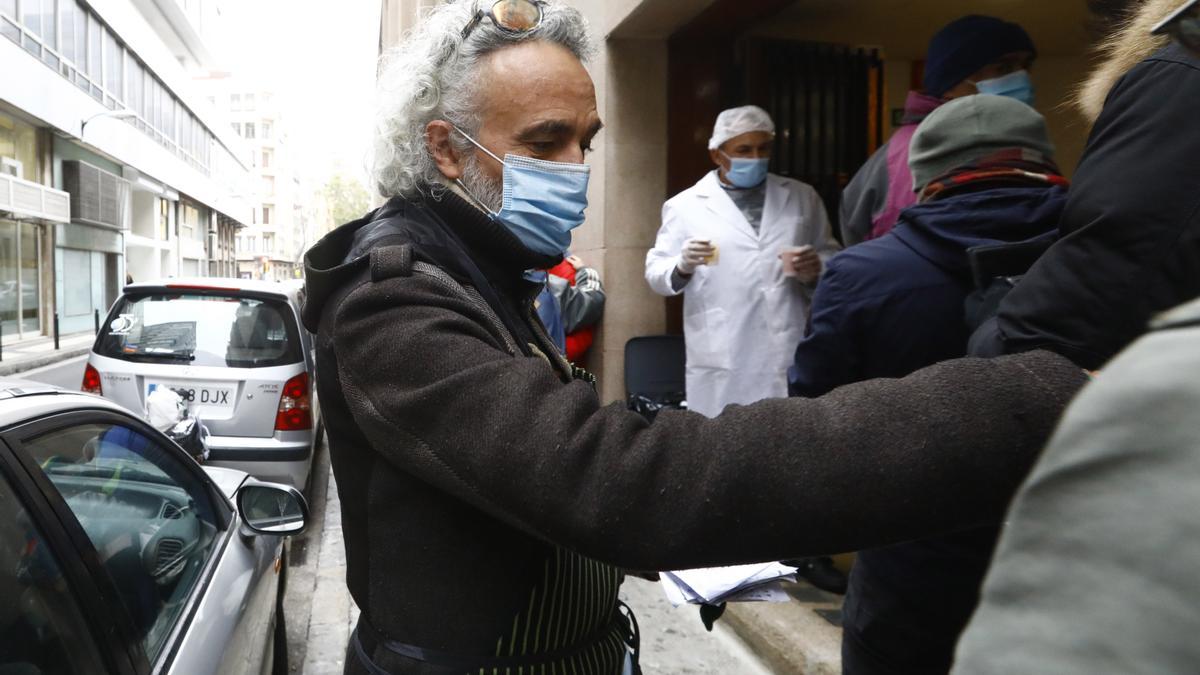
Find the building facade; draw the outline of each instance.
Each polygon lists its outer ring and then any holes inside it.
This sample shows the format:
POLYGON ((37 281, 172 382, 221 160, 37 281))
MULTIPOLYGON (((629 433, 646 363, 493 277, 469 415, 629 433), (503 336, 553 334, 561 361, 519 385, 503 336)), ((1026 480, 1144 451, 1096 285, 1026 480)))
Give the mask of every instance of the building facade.
MULTIPOLYGON (((0 161, 25 180, 69 195, 69 216, 64 220, 22 217, 12 240, 20 274, 14 273, 21 336, 49 333, 56 313, 63 333, 92 329, 95 311, 106 312, 126 280, 232 272, 232 231, 250 221, 249 204, 239 193, 249 174, 248 156, 240 141, 193 92, 192 74, 213 65, 209 42, 219 29, 219 2, 207 0, 0 0, 0 149, 0 161)), ((4 227, 0 224, 0 259, 4 254, 4 227)), ((0 294, 10 280, 0 271, 0 294)))
POLYGON ((196 80, 208 102, 226 117, 233 133, 242 140, 249 152, 251 172, 248 191, 252 204, 250 225, 235 234, 236 276, 243 278, 284 280, 302 277, 302 255, 310 242, 308 216, 308 192, 301 188, 300 172, 279 101, 274 92, 251 81, 228 73, 211 73, 196 80))
MULTIPOLYGON (((636 336, 682 331, 681 302, 652 294, 643 277, 645 254, 656 238, 663 201, 698 181, 712 166, 706 145, 718 111, 751 102, 774 112, 779 130, 772 171, 814 184, 835 220, 840 190, 873 149, 888 137, 896 110, 902 110, 907 90, 919 85, 927 41, 938 28, 966 13, 990 14, 1021 23, 1032 35, 1040 53, 1034 74, 1039 93, 1039 109, 1046 117, 1064 170, 1073 170, 1086 140, 1087 127, 1064 102, 1088 68, 1087 54, 1092 44, 1086 3, 1033 0, 979 0, 967 8, 950 2, 898 3, 891 0, 564 0, 587 16, 599 50, 587 67, 596 86, 600 114, 606 124, 588 161, 592 168, 587 222, 575 233, 572 251, 601 272, 608 294, 604 320, 585 364, 600 376, 604 400, 624 399, 624 343, 636 336)), ((383 0, 380 49, 398 44, 436 0, 383 0)))
POLYGON ((54 228, 70 221, 70 198, 67 193, 43 185, 43 171, 48 162, 47 135, 17 114, 7 114, 0 109, 0 339, 18 339, 25 334, 36 335, 43 332, 47 289, 51 288, 46 275, 52 271, 52 258, 44 253, 52 250, 54 228))

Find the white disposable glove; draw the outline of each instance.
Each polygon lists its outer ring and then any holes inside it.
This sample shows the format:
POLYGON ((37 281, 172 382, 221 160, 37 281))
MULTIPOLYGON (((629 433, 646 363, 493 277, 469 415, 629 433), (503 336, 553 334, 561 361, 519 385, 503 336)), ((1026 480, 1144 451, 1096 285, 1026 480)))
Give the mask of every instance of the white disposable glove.
POLYGON ((710 241, 706 239, 691 238, 684 242, 680 255, 680 259, 677 265, 679 272, 685 275, 692 275, 698 266, 707 264, 715 250, 710 241))

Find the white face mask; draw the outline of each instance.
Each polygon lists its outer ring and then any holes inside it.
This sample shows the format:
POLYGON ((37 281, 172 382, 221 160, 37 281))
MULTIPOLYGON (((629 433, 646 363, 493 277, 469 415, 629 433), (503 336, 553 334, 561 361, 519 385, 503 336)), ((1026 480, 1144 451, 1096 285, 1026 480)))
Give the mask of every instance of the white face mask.
POLYGON ((1020 101, 1032 107, 1035 101, 1035 89, 1029 73, 1025 70, 1019 70, 1003 76, 980 81, 974 83, 979 94, 1006 96, 1020 101))
POLYGON ((765 181, 768 173, 769 158, 737 158, 731 157, 723 151, 719 151, 730 163, 730 167, 725 173, 725 177, 728 182, 736 187, 744 189, 756 187, 765 181))

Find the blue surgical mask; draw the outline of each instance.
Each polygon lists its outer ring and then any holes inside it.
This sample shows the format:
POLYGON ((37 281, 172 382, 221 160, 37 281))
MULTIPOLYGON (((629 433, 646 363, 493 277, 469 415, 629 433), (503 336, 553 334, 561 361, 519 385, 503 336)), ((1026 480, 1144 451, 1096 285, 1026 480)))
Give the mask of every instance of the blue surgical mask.
MULTIPOLYGON (((500 212, 493 212, 477 198, 473 197, 494 219, 504 225, 530 250, 549 256, 562 256, 572 242, 571 231, 581 225, 585 218, 584 212, 588 204, 587 192, 591 168, 583 164, 553 162, 509 154, 502 160, 464 132, 457 130, 471 143, 503 165, 503 202, 500 212)), ((460 180, 458 184, 470 193, 460 180)))
POLYGON ((769 158, 757 159, 733 158, 721 151, 723 155, 730 161, 730 167, 725 173, 725 177, 728 182, 738 188, 746 189, 756 187, 764 182, 768 173, 769 158))
POLYGON ((1035 101, 1035 89, 1030 76, 1026 70, 1019 70, 1012 73, 996 78, 980 81, 974 84, 980 94, 1006 96, 1020 101, 1032 107, 1035 101))

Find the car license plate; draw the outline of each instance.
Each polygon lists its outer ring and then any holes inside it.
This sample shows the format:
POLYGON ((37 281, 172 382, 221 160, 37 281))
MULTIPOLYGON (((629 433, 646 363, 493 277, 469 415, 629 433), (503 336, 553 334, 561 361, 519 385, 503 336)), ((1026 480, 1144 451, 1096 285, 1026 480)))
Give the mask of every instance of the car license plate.
POLYGON ((234 407, 234 387, 219 383, 195 382, 153 382, 147 382, 147 397, 159 387, 175 391, 183 400, 189 409, 228 410, 234 407))

